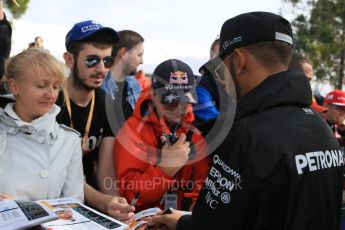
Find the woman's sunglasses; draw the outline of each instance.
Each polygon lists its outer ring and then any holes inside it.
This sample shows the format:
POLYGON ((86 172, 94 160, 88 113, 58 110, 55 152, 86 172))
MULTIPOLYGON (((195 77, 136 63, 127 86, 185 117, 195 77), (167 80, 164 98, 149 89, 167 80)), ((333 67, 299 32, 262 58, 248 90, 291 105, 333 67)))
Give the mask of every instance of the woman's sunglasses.
POLYGON ((103 59, 96 55, 91 55, 86 57, 85 63, 88 68, 92 68, 99 65, 100 61, 102 61, 105 68, 111 68, 113 66, 114 62, 114 57, 108 56, 104 57, 103 59))

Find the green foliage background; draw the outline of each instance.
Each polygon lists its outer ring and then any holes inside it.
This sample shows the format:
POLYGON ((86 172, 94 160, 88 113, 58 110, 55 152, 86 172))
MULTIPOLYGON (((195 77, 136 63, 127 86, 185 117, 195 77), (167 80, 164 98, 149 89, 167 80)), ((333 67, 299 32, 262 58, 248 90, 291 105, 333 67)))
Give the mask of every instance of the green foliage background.
POLYGON ((317 79, 328 81, 337 88, 341 89, 343 84, 344 72, 345 40, 345 0, 310 0, 306 1, 300 0, 285 0, 291 3, 294 8, 299 9, 302 13, 298 14, 292 24, 294 29, 295 47, 296 51, 300 52, 306 55, 311 59, 317 79), (301 9, 302 4, 307 7, 301 9))
POLYGON ((19 8, 12 0, 5 0, 4 3, 4 7, 8 9, 10 12, 13 18, 17 19, 24 15, 28 7, 30 0, 17 0, 15 1, 19 4, 19 8))

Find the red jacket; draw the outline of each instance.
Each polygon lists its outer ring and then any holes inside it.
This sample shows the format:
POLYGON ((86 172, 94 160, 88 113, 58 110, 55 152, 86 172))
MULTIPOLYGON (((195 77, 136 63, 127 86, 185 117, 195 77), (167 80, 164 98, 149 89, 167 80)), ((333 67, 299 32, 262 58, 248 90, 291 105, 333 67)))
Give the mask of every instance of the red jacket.
POLYGON ((120 130, 115 141, 114 151, 115 169, 121 194, 130 202, 138 191, 140 196, 136 205, 136 211, 157 206, 163 208, 164 201, 164 197, 167 192, 177 194, 178 199, 178 208, 182 209, 182 199, 185 197, 196 199, 202 186, 209 169, 209 161, 207 157, 207 144, 197 129, 191 125, 194 118, 191 105, 189 111, 184 118, 181 126, 177 129, 177 136, 188 131, 192 134, 191 139, 191 149, 195 150, 195 158, 187 162, 177 173, 174 178, 164 174, 160 167, 155 165, 160 152, 160 138, 163 133, 171 133, 163 118, 159 118, 155 111, 152 99, 152 88, 148 87, 140 96, 134 110, 133 116, 128 119, 120 130))

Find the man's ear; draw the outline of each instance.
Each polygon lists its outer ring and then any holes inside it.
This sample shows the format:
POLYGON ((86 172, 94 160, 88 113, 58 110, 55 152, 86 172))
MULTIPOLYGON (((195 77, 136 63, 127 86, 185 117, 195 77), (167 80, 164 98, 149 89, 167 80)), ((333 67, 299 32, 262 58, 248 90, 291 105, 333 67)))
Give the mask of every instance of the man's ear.
POLYGON ((72 53, 66 52, 63 54, 63 57, 67 66, 71 69, 72 69, 74 65, 74 60, 75 62, 74 57, 74 55, 72 53))
POLYGON ((10 93, 11 91, 13 95, 16 96, 19 94, 19 89, 18 82, 17 82, 13 79, 9 79, 7 83, 8 85, 8 89, 9 87, 10 93))
POLYGON ((126 47, 122 47, 122 49, 121 47, 119 51, 120 53, 122 58, 124 58, 128 52, 129 51, 126 47))
POLYGON ((237 74, 238 76, 245 72, 247 63, 247 57, 245 51, 242 49, 235 49, 234 52, 236 52, 234 63, 234 67, 236 72, 236 76, 237 74))

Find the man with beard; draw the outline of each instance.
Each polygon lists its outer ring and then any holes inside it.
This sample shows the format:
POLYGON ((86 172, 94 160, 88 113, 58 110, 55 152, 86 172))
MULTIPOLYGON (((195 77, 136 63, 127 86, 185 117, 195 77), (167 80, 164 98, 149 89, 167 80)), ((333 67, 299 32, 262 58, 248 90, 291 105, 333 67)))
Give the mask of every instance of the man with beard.
POLYGON ((300 71, 288 70, 293 48, 292 29, 290 23, 281 16, 267 12, 250 12, 229 19, 223 24, 220 35, 220 57, 224 61, 217 69, 229 83, 232 78, 236 86, 237 108, 234 123, 226 139, 215 152, 210 170, 191 216, 174 210, 171 214, 162 215, 161 213, 151 219, 148 224, 153 225, 165 224, 166 229, 215 229, 221 226, 225 229, 257 230, 262 229, 339 230, 342 190, 343 154, 333 134, 320 115, 310 109, 312 91, 308 80, 300 71))
POLYGON ((94 21, 84 21, 75 24, 71 30, 67 33, 65 43, 67 51, 64 54, 65 61, 70 70, 70 74, 66 82, 66 86, 63 93, 60 98, 61 107, 61 111, 57 117, 58 122, 66 125, 79 131, 82 137, 83 165, 86 182, 84 188, 85 201, 89 205, 113 217, 122 221, 129 221, 133 215, 134 207, 131 207, 124 198, 118 196, 115 189, 105 188, 106 179, 115 182, 112 155, 114 136, 109 126, 105 110, 105 92, 100 87, 107 73, 114 63, 114 59, 111 55, 112 46, 119 38, 117 32, 111 28, 105 27, 94 21))
POLYGON ((143 45, 144 39, 139 33, 131 30, 123 30, 118 33, 120 37, 118 42, 113 45, 112 55, 115 59, 115 63, 110 72, 106 76, 101 88, 105 90, 115 101, 114 107, 107 111, 109 114, 113 114, 111 118, 111 122, 113 130, 116 133, 122 125, 132 114, 139 95, 141 91, 141 88, 134 75, 136 74, 138 66, 143 63, 143 59, 144 49, 143 45))

